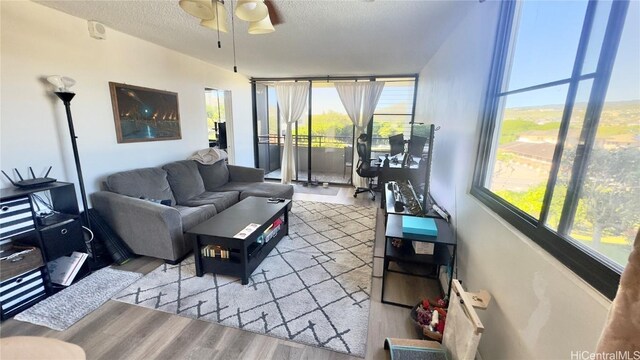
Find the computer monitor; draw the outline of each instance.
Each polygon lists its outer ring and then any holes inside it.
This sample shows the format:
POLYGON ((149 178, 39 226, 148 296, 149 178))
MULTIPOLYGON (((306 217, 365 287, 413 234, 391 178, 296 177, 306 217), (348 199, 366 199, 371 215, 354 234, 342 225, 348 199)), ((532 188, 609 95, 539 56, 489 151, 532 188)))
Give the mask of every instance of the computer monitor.
POLYGON ((410 138, 408 149, 409 152, 412 156, 420 158, 422 155, 424 147, 428 139, 428 138, 420 136, 414 135, 410 138))
POLYGON ((404 138, 403 134, 399 134, 395 135, 389 136, 390 151, 390 155, 393 156, 404 153, 404 138))

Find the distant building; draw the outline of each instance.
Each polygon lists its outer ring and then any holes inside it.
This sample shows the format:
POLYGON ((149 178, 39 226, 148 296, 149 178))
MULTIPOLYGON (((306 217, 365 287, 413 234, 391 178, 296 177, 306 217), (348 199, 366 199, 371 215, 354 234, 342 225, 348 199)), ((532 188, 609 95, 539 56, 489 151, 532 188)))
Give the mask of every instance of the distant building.
POLYGON ((550 164, 552 162, 553 154, 555 150, 555 143, 545 142, 540 142, 536 143, 532 142, 527 142, 517 141, 501 146, 501 150, 528 159, 550 164))

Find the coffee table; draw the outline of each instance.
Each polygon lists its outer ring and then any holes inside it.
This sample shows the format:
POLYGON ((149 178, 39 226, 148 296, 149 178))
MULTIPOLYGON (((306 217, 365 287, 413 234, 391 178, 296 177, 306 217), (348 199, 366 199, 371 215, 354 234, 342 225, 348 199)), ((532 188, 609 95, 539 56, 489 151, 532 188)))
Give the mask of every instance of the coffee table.
POLYGON ((197 276, 202 277, 204 273, 213 273, 240 277, 243 285, 248 284, 248 278, 283 237, 288 234, 288 213, 287 208, 292 200, 276 203, 269 203, 266 198, 248 197, 213 217, 190 229, 186 232, 194 241, 194 256, 197 276), (244 239, 235 238, 233 237, 251 223, 259 224, 260 226, 244 239), (226 252, 227 257, 219 256, 217 252, 213 254, 209 253, 205 256, 205 249, 208 245, 212 245, 226 252), (281 222, 278 228, 271 226, 278 218, 281 222), (266 229, 271 231, 265 233, 266 229), (261 237, 263 241, 259 243, 261 237), (265 238, 270 239, 265 242, 265 238))

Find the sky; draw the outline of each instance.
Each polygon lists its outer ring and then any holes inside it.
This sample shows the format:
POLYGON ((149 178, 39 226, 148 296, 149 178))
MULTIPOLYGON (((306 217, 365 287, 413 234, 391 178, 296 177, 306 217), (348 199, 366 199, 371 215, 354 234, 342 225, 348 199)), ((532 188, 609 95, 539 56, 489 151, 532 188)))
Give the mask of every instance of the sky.
MULTIPOLYGON (((527 1, 523 2, 510 75, 508 89, 512 90, 567 78, 571 76, 578 44, 587 7, 587 0, 572 0, 570 1, 527 1)), ((640 1, 631 0, 607 96, 607 101, 636 100, 640 98, 640 1)), ((566 100, 568 84, 508 96, 506 107, 538 106, 564 104, 566 100)), ((583 70, 583 75, 595 71, 611 6, 611 1, 600 1, 597 6, 593 28, 583 70)), ((312 99, 312 110, 315 115, 331 111, 345 113, 344 108, 335 89, 332 84, 314 83, 312 99)), ((588 102, 593 80, 583 80, 579 86, 577 102, 588 102)), ((393 104, 393 95, 385 98, 387 104, 393 104)))
MULTIPOLYGON (((568 78, 571 74, 588 1, 529 1, 523 3, 508 88, 512 90, 568 78)), ((640 36, 640 1, 631 1, 607 96, 607 101, 633 100, 640 99, 640 36)), ((609 13, 611 2, 604 1, 598 3, 589 46, 582 74, 590 73, 595 70, 609 13)), ((514 107, 559 104, 565 102, 567 85, 534 91, 509 99, 507 106, 514 107)), ((580 91, 584 97, 588 97, 591 81, 580 86, 580 91)))
POLYGON ((313 114, 321 114, 326 112, 333 111, 341 113, 346 113, 335 87, 315 87, 314 85, 313 89, 312 106, 312 110, 313 114))

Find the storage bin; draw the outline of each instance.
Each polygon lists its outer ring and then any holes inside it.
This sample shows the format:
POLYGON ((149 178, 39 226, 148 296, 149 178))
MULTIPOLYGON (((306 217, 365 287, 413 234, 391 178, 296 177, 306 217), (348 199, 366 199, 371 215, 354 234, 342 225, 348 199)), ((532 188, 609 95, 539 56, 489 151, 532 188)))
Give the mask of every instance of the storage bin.
POLYGON ((86 245, 83 242, 83 236, 81 224, 79 219, 64 221, 63 222, 41 229, 42 242, 44 246, 44 252, 47 256, 47 261, 53 260, 61 256, 66 256, 79 249, 84 249, 86 245))
POLYGON ((0 202, 0 246, 10 243, 12 238, 31 231, 35 230, 31 205, 29 197, 23 197, 11 200, 0 202))
POLYGON ((0 300, 1 318, 4 320, 14 315, 27 308, 46 297, 46 293, 43 276, 42 268, 36 269, 1 282, 0 283, 0 300))
MULTIPOLYGON (((14 246, 5 253, 17 253, 26 250, 31 250, 27 252, 10 258, 4 259, 0 261, 0 282, 2 282, 17 276, 41 267, 45 265, 44 264, 40 250, 34 247, 18 247, 14 246)), ((5 256, 3 252, 2 256, 5 256)))

